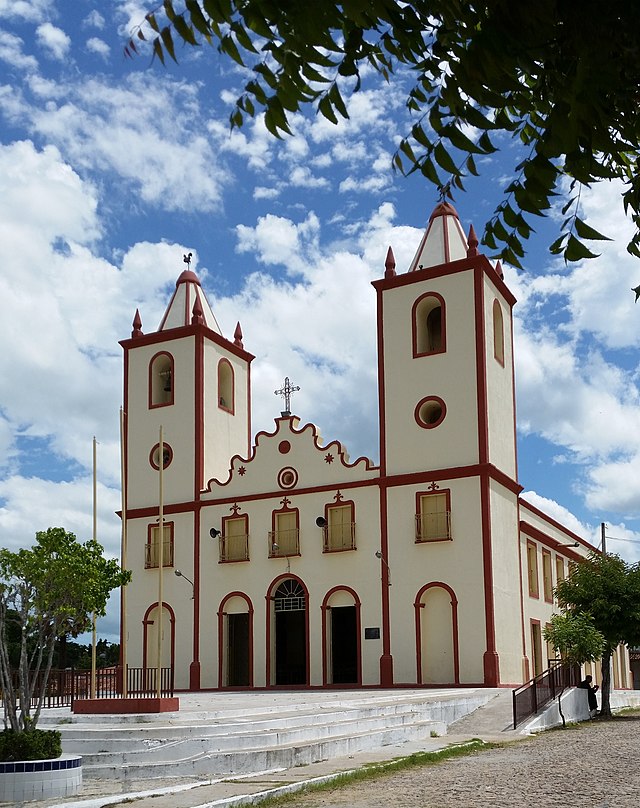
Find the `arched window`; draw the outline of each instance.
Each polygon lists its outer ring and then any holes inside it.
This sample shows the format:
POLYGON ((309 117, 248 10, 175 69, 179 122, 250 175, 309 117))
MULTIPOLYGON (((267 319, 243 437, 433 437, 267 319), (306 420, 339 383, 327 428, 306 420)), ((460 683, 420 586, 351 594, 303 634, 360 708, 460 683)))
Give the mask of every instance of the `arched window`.
POLYGON ((498 300, 496 299, 493 304, 493 326, 494 348, 494 355, 497 361, 504 366, 504 335, 503 316, 502 309, 498 300))
POLYGON ((173 356, 165 352, 160 352, 151 359, 149 366, 149 408, 154 407, 172 405, 174 402, 174 391, 175 385, 173 356))
POLYGON ((223 358, 218 362, 218 407, 232 414, 234 413, 234 374, 232 365, 228 360, 223 358))
POLYGON ((413 353, 414 357, 440 353, 446 351, 445 305, 444 300, 439 294, 432 292, 424 295, 415 302, 413 308, 413 353))

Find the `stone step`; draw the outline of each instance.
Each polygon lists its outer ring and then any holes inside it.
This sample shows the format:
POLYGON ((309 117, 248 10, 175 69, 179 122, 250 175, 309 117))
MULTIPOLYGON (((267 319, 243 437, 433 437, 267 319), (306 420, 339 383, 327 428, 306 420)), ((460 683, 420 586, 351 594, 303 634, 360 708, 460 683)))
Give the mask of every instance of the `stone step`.
POLYGON ((441 735, 445 726, 442 722, 433 722, 430 718, 412 713, 390 715, 346 717, 341 720, 336 719, 322 724, 315 723, 301 726, 272 728, 247 728, 242 732, 227 733, 214 736, 198 737, 194 734, 181 738, 159 739, 120 738, 116 740, 76 739, 63 738, 64 752, 82 754, 84 766, 101 763, 105 760, 119 764, 148 761, 167 760, 190 757, 197 754, 215 753, 296 745, 336 737, 360 734, 431 722, 435 730, 441 735))
POLYGON ((352 754, 387 745, 428 738, 433 734, 441 735, 446 734, 446 725, 440 722, 426 721, 394 727, 313 740, 305 743, 229 751, 201 753, 180 759, 118 763, 108 762, 97 764, 83 763, 83 775, 88 778, 145 780, 159 778, 235 776, 280 768, 292 768, 340 756, 352 754))

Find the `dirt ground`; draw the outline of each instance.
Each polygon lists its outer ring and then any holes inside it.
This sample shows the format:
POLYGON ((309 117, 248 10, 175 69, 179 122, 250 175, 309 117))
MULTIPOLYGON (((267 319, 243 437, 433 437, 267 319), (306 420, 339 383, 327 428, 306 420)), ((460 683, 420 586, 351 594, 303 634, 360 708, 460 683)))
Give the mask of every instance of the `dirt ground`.
POLYGON ((296 808, 385 808, 514 808, 618 808, 638 808, 640 804, 640 715, 628 715, 605 721, 598 720, 563 730, 552 731, 503 748, 494 749, 430 766, 420 767, 335 789, 295 796, 286 804, 296 808))

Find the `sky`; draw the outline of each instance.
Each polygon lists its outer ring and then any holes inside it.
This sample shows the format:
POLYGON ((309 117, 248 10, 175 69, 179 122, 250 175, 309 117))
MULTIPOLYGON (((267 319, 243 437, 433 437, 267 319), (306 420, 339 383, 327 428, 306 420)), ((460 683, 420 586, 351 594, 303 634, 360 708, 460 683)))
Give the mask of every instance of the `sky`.
MULTIPOLYGON (((179 64, 163 66, 145 53, 130 61, 122 55, 127 36, 154 3, 137 0, 0 0, 0 544, 11 549, 33 544, 35 531, 62 525, 84 541, 92 535, 92 439, 97 437, 97 538, 115 558, 120 547, 119 411, 122 401, 122 339, 128 338, 137 307, 146 333, 156 330, 188 251, 225 336, 232 339, 237 320, 241 323, 245 348, 256 356, 252 367, 253 429, 271 431, 283 401, 273 394, 287 376, 302 389, 292 398, 292 410, 304 423, 315 422, 326 440, 342 440, 352 458, 362 455, 378 460, 376 386, 375 294, 370 281, 382 278, 387 247, 393 246, 399 273, 406 271, 438 198, 435 189, 417 176, 405 178, 390 169, 393 152, 412 122, 404 106, 409 83, 402 74, 389 86, 373 74, 364 74, 363 90, 348 99, 349 119, 335 126, 310 110, 291 117, 293 136, 277 141, 267 132, 260 116, 231 133, 227 119, 247 77, 241 67, 219 58, 214 48, 178 49, 179 64)), ((505 281, 517 298, 515 325, 519 479, 527 500, 597 545, 602 521, 607 524, 607 549, 631 561, 640 560, 640 395, 639 380, 640 310, 630 289, 640 283, 640 262, 624 250, 634 228, 623 212, 619 185, 608 183, 582 191, 581 217, 613 240, 597 244, 600 259, 568 265, 548 252, 561 211, 536 222, 522 272, 505 266, 505 281)), ((504 137, 497 153, 477 162, 481 175, 453 198, 463 226, 481 232, 513 174, 518 149, 504 137)), ((117 640, 117 599, 113 597, 106 616, 98 622, 98 635, 117 640)))

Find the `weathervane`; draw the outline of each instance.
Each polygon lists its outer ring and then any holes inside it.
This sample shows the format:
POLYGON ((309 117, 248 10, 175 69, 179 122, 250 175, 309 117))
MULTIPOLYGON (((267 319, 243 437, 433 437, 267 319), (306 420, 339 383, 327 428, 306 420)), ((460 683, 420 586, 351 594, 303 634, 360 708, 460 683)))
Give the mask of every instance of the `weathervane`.
POLYGON ((279 395, 284 398, 285 408, 281 413, 283 417, 291 415, 290 408, 290 398, 292 393, 300 390, 300 386, 292 386, 289 377, 285 377, 284 384, 280 390, 273 391, 275 395, 279 395))
POLYGON ((183 262, 187 264, 188 268, 190 269, 191 260, 192 256, 192 252, 190 252, 186 255, 183 255, 183 262))

